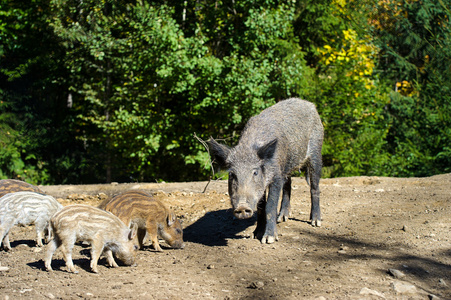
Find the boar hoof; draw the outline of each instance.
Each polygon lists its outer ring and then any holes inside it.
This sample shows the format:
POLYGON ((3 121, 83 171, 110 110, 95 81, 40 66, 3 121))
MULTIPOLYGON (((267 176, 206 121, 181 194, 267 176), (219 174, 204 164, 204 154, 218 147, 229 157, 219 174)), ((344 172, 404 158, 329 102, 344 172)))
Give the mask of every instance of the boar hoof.
POLYGON ((264 236, 261 241, 262 244, 266 244, 264 243, 270 244, 275 243, 273 242, 278 241, 278 237, 276 236, 277 237, 271 236, 264 236))
POLYGON ((285 222, 289 220, 289 216, 287 215, 279 215, 277 221, 277 223, 285 222))
POLYGON ((321 227, 321 220, 312 220, 311 223, 312 226, 317 227, 321 227))
POLYGON ((163 252, 163 250, 159 245, 158 243, 154 243, 153 246, 155 251, 159 252, 163 252))

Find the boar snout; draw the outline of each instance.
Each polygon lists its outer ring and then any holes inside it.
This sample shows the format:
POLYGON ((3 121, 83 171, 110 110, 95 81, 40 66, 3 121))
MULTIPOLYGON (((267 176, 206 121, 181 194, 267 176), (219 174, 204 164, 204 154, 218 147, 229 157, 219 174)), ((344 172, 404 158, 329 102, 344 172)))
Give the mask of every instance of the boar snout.
POLYGON ((124 265, 129 266, 134 266, 136 265, 134 257, 120 257, 122 258, 118 258, 123 262, 124 265))
POLYGON ((185 245, 185 243, 181 241, 176 241, 172 243, 171 246, 172 248, 177 249, 184 249, 185 245))
POLYGON ((239 219, 247 219, 252 217, 253 215, 253 211, 248 205, 240 204, 233 212, 234 216, 239 219))

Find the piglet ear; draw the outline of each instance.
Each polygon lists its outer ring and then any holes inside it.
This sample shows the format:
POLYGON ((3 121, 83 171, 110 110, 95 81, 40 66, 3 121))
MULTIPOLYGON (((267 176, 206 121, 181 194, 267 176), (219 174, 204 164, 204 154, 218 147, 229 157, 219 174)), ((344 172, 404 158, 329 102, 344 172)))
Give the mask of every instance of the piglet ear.
POLYGON ((222 166, 226 166, 226 160, 230 153, 230 148, 217 142, 212 138, 211 138, 206 142, 208 143, 211 155, 215 161, 219 163, 222 166))
POLYGON ((263 160, 267 160, 271 159, 274 155, 277 145, 278 141, 277 139, 273 139, 273 140, 269 142, 265 145, 257 149, 257 154, 259 158, 263 160))
POLYGON ((133 240, 137 233, 138 227, 138 226, 136 223, 132 223, 130 226, 130 230, 128 238, 129 240, 133 240))
POLYGON ((168 227, 171 227, 174 223, 176 219, 176 217, 174 213, 172 212, 170 212, 167 218, 167 223, 168 227))

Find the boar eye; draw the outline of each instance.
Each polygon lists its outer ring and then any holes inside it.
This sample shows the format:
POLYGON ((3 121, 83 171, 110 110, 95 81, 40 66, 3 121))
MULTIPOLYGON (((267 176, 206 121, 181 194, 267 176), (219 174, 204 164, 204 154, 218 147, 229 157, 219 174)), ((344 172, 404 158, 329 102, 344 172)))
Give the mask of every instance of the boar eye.
POLYGON ((236 178, 236 176, 234 172, 230 171, 229 174, 229 178, 234 179, 236 178))
POLYGON ((253 173, 254 176, 257 176, 259 174, 258 170, 254 170, 253 173))

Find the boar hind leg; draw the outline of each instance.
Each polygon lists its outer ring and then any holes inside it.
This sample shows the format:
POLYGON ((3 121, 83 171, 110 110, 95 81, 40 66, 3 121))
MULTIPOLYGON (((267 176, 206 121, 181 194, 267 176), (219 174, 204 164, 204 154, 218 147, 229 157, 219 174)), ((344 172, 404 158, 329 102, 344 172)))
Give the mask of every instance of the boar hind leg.
POLYGON ((147 232, 146 230, 142 228, 138 228, 137 232, 137 236, 139 245, 139 249, 142 250, 144 246, 146 236, 147 232))
POLYGON ((277 219, 277 223, 284 222, 288 220, 291 215, 290 211, 291 205, 290 206, 291 192, 291 176, 288 176, 285 181, 283 187, 283 191, 281 205, 280 211, 277 219))
POLYGON ((75 237, 73 240, 71 239, 62 243, 61 247, 62 247, 63 256, 65 257, 66 263, 66 268, 67 266, 69 272, 75 273, 79 273, 78 272, 75 268, 72 258, 72 252, 75 242, 75 237))
POLYGON ((103 244, 101 244, 96 241, 92 243, 91 254, 91 261, 90 263, 91 271, 95 273, 98 273, 98 269, 97 267, 98 261, 100 256, 103 251, 103 244))
MULTIPOLYGON (((56 237, 50 241, 47 247, 47 250, 44 262, 45 262, 45 267, 47 271, 52 271, 51 264, 52 258, 55 251, 62 246, 61 243, 61 241, 57 238, 56 237)), ((64 260, 67 261, 66 255, 65 253, 65 249, 62 249, 63 255, 64 260)))
POLYGON ((320 194, 319 183, 321 175, 321 156, 315 160, 313 158, 311 163, 307 169, 310 187, 311 199, 311 208, 310 219, 312 226, 320 227, 321 225, 320 199, 320 194))

